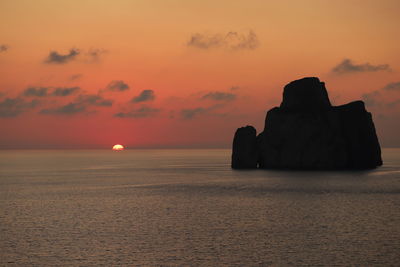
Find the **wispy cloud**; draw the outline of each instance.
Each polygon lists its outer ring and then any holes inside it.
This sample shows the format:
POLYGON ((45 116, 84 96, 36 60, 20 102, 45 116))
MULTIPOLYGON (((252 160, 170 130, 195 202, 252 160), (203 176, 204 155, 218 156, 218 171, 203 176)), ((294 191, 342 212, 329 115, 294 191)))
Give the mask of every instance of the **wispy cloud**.
POLYGON ((366 105, 370 107, 380 105, 379 101, 377 101, 377 98, 381 95, 379 91, 374 91, 370 93, 366 93, 362 95, 362 99, 365 103, 366 105))
POLYGON ((379 107, 381 108, 384 107, 392 108, 400 104, 400 97, 398 93, 399 91, 400 93, 400 82, 391 82, 381 88, 381 89, 373 91, 369 93, 366 93, 362 95, 362 99, 368 107, 379 107))
POLYGON ((146 106, 141 106, 143 107, 126 112, 120 112, 115 114, 114 117, 123 118, 139 118, 152 117, 154 116, 162 110, 159 109, 146 106))
POLYGON ((54 115, 71 115, 79 113, 90 113, 89 108, 94 106, 101 107, 112 107, 113 101, 109 99, 104 99, 102 96, 93 94, 81 94, 75 98, 75 100, 67 104, 57 107, 42 109, 39 114, 54 115))
POLYGON ((241 33, 232 31, 224 34, 219 33, 215 34, 206 34, 196 33, 192 35, 187 43, 187 46, 202 49, 222 48, 230 50, 252 50, 257 48, 260 43, 257 36, 252 30, 247 33, 241 33))
POLYGON ((75 48, 71 49, 70 49, 68 53, 64 54, 61 53, 57 51, 51 51, 44 61, 44 63, 51 64, 59 64, 59 65, 68 63, 76 60, 79 58, 81 62, 92 63, 96 63, 100 61, 100 57, 104 54, 108 52, 107 50, 103 49, 95 49, 83 50, 75 48))
POLYGON ((43 97, 47 96, 49 88, 43 87, 30 87, 26 89, 25 89, 23 93, 24 96, 33 97, 43 97))
POLYGON ((26 100, 20 97, 15 97, 17 98, 6 98, 2 101, 0 103, 0 117, 15 117, 21 114, 22 113, 32 109, 39 105, 39 101, 35 99, 30 101, 26 101, 26 100))
POLYGON ((10 47, 4 44, 1 44, 0 47, 0 53, 3 52, 7 51, 9 48, 10 47))
POLYGON ((71 81, 73 81, 81 79, 83 76, 82 74, 73 74, 75 75, 71 75, 68 79, 71 81))
POLYGON ((106 90, 113 91, 122 92, 120 91, 125 91, 130 89, 129 85, 124 82, 125 81, 119 80, 115 80, 113 81, 112 81, 107 85, 106 90))
POLYGON ((211 92, 206 94, 201 97, 201 99, 209 99, 219 101, 231 101, 236 99, 236 95, 232 93, 221 92, 215 91, 217 92, 211 92))
POLYGON ((394 91, 400 91, 400 81, 398 82, 394 82, 390 83, 383 87, 383 90, 394 91))
POLYGON ((383 64, 373 65, 369 63, 358 64, 354 64, 351 59, 345 59, 331 70, 334 73, 341 74, 354 73, 371 72, 386 71, 390 71, 391 69, 389 65, 387 64, 383 64))
POLYGON ((70 115, 78 113, 85 112, 86 110, 86 106, 82 105, 79 103, 68 103, 68 104, 53 108, 46 109, 42 109, 39 113, 41 114, 52 115, 70 115))
POLYGON ((60 54, 59 52, 55 51, 51 51, 47 57, 44 62, 50 64, 64 64, 69 62, 75 59, 80 53, 81 52, 77 49, 70 49, 69 53, 65 54, 60 54))
POLYGON ((194 108, 182 109, 180 112, 181 117, 184 119, 192 119, 200 116, 201 115, 206 115, 221 116, 225 116, 225 114, 219 113, 217 113, 213 112, 225 106, 222 104, 217 104, 207 107, 198 107, 194 108))
POLYGON ((80 87, 29 87, 23 91, 22 95, 28 97, 39 97, 58 96, 68 96, 80 91, 80 87))
POLYGON ((140 94, 132 99, 131 102, 136 103, 140 102, 144 102, 151 101, 155 99, 155 95, 153 90, 143 90, 140 94))
POLYGON ((88 50, 85 54, 89 62, 95 63, 99 61, 102 55, 108 52, 107 50, 103 49, 95 49, 91 48, 93 49, 88 50))
POLYGON ((69 96, 81 90, 80 87, 57 87, 56 89, 55 87, 52 93, 53 96, 69 96))
POLYGON ((203 114, 207 112, 207 109, 202 107, 196 107, 198 108, 188 109, 182 109, 180 113, 181 113, 181 116, 185 119, 191 119, 201 114, 203 114))
POLYGON ((112 100, 108 99, 104 99, 102 96, 93 94, 82 94, 84 95, 79 95, 76 100, 78 103, 86 105, 99 106, 105 106, 107 107, 112 106, 113 102, 112 100))

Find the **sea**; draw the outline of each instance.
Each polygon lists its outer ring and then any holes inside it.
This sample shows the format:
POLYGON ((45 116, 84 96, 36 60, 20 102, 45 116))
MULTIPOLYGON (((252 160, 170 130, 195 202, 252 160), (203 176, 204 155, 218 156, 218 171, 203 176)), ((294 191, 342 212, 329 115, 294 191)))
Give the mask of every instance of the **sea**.
POLYGON ((376 169, 363 171, 325 171, 231 170, 230 165, 231 150, 227 149, 136 150, 128 149, 123 151, 101 150, 0 150, 0 266, 400 266, 400 149, 383 149, 384 165, 376 169))

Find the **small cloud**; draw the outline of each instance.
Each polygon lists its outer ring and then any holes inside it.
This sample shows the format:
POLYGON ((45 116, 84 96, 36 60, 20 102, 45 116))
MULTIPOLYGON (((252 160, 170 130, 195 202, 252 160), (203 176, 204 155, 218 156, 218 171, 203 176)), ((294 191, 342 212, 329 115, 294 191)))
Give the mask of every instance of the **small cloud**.
POLYGON ((119 80, 113 80, 115 81, 111 81, 107 86, 106 90, 113 91, 119 91, 117 92, 125 91, 130 89, 129 85, 124 82, 125 81, 119 80))
POLYGON ((46 57, 45 63, 52 64, 64 64, 69 62, 75 59, 80 53, 81 52, 77 49, 71 49, 68 54, 61 54, 56 51, 51 51, 47 58, 46 57))
POLYGON ((30 87, 26 89, 25 89, 23 93, 24 96, 33 97, 43 97, 47 96, 49 88, 43 87, 30 87))
POLYGON ((253 31, 249 31, 248 35, 235 32, 230 32, 227 34, 225 39, 231 49, 236 50, 240 50, 244 49, 245 50, 251 50, 256 49, 259 45, 259 41, 257 36, 253 31))
POLYGON ((368 72, 386 71, 390 71, 391 69, 389 65, 388 64, 372 65, 369 63, 359 64, 355 64, 349 59, 344 59, 344 60, 332 69, 332 72, 339 74, 353 73, 368 72))
POLYGON ((104 107, 108 107, 112 106, 113 102, 112 100, 104 99, 102 96, 98 95, 82 94, 77 97, 74 101, 62 106, 53 108, 43 109, 38 113, 48 115, 73 115, 79 113, 87 113, 89 108, 92 106, 104 107))
POLYGON ((201 114, 205 113, 207 110, 205 108, 199 107, 198 108, 188 109, 182 109, 181 112, 181 116, 185 119, 191 119, 201 114))
POLYGON ((69 53, 65 54, 62 54, 56 51, 51 51, 47 57, 44 62, 50 64, 65 64, 72 61, 76 60, 79 56, 80 61, 88 63, 94 63, 99 62, 100 58, 103 54, 107 53, 109 51, 102 49, 96 49, 82 50, 74 48, 70 49, 69 53))
POLYGON ((393 101, 388 103, 387 105, 389 108, 393 108, 400 104, 400 99, 393 101))
POLYGON ((362 98, 366 105, 370 107, 375 106, 381 105, 380 104, 377 100, 377 99, 380 95, 380 92, 378 91, 372 91, 374 92, 364 94, 363 93, 362 98))
POLYGON ((240 87, 238 86, 233 86, 228 90, 235 91, 240 89, 240 87))
POLYGON ((71 75, 68 79, 71 81, 73 81, 81 79, 83 76, 82 74, 73 74, 75 75, 71 75))
POLYGON ((209 99, 219 101, 231 101, 235 99, 236 99, 236 95, 231 93, 219 92, 211 92, 207 94, 206 93, 203 97, 202 95, 202 99, 209 99))
POLYGON ((22 95, 28 97, 38 97, 57 96, 68 96, 80 90, 80 87, 58 87, 54 88, 50 87, 30 87, 26 89, 25 89, 22 95), (50 93, 51 89, 53 91, 50 93))
POLYGON ((71 95, 80 90, 80 87, 57 87, 59 88, 54 88, 53 93, 52 91, 52 96, 67 96, 71 95))
POLYGON ((7 51, 9 48, 9 46, 2 44, 0 46, 0 53, 3 52, 7 51))
POLYGON ((400 91, 400 82, 393 82, 386 85, 386 86, 382 88, 383 90, 394 91, 400 91))
POLYGON ((393 83, 389 83, 385 86, 378 90, 373 91, 369 93, 362 94, 362 98, 366 105, 370 107, 389 108, 393 108, 399 105, 400 104, 400 100, 397 93, 398 92, 400 91, 400 82, 391 82, 393 83))
POLYGON ((230 50, 252 50, 256 49, 259 45, 259 41, 257 35, 253 31, 249 31, 247 34, 243 33, 234 32, 230 32, 223 34, 205 34, 197 33, 193 34, 187 44, 187 46, 193 47, 201 49, 224 48, 230 50))
POLYGON ((139 118, 152 117, 156 115, 156 114, 160 112, 160 109, 148 107, 149 106, 141 106, 143 107, 127 112, 120 112, 115 114, 114 117, 123 118, 139 118))
POLYGON ((107 53, 108 51, 104 49, 90 49, 90 50, 85 53, 85 54, 88 58, 89 62, 98 62, 103 54, 107 53))
POLYGON ((79 95, 77 99, 77 102, 81 104, 96 106, 105 106, 107 107, 112 106, 113 102, 112 100, 106 99, 99 95, 92 95, 86 94, 88 95, 79 95))
POLYGON ((51 115, 70 115, 78 113, 85 112, 86 111, 86 107, 77 103, 70 103, 60 107, 47 109, 43 109, 39 112, 40 114, 51 115))
POLYGON ((0 117, 15 117, 24 112, 34 108, 39 104, 38 100, 25 101, 22 97, 18 97, 16 98, 7 98, 0 102, 0 117))
POLYGON ((206 35, 198 33, 192 35, 187 45, 190 46, 202 49, 208 49, 222 46, 224 42, 224 38, 219 34, 211 35, 206 35))
POLYGON ((213 112, 225 106, 224 104, 216 104, 205 108, 203 107, 199 107, 191 109, 182 109, 180 112, 181 117, 184 119, 192 119, 201 115, 209 115, 221 117, 222 115, 222 117, 226 116, 226 114, 213 112))
POLYGON ((155 99, 155 95, 153 90, 143 90, 140 94, 132 99, 131 102, 135 103, 142 102, 151 101, 155 99))

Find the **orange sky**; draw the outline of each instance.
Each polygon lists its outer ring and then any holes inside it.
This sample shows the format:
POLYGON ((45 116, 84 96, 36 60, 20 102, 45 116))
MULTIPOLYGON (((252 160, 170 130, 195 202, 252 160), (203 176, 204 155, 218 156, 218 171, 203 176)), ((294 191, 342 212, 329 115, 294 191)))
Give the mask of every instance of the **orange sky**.
POLYGON ((265 112, 280 103, 283 86, 290 81, 307 76, 316 76, 325 82, 332 101, 336 105, 359 99, 365 100, 368 110, 372 112, 382 146, 400 147, 400 66, 399 1, 281 1, 145 1, 124 0, 104 1, 0 0, 0 148, 107 148, 118 142, 130 147, 230 147, 234 131, 241 126, 252 124, 260 131, 263 127, 265 112))

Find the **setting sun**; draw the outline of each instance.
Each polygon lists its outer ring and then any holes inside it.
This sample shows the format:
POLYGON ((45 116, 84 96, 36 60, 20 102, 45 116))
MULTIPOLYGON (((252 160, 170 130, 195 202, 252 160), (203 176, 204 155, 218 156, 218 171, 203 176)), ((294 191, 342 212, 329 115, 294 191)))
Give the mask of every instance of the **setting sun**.
POLYGON ((121 144, 118 144, 114 145, 112 149, 116 151, 124 150, 124 146, 120 145, 121 144))

